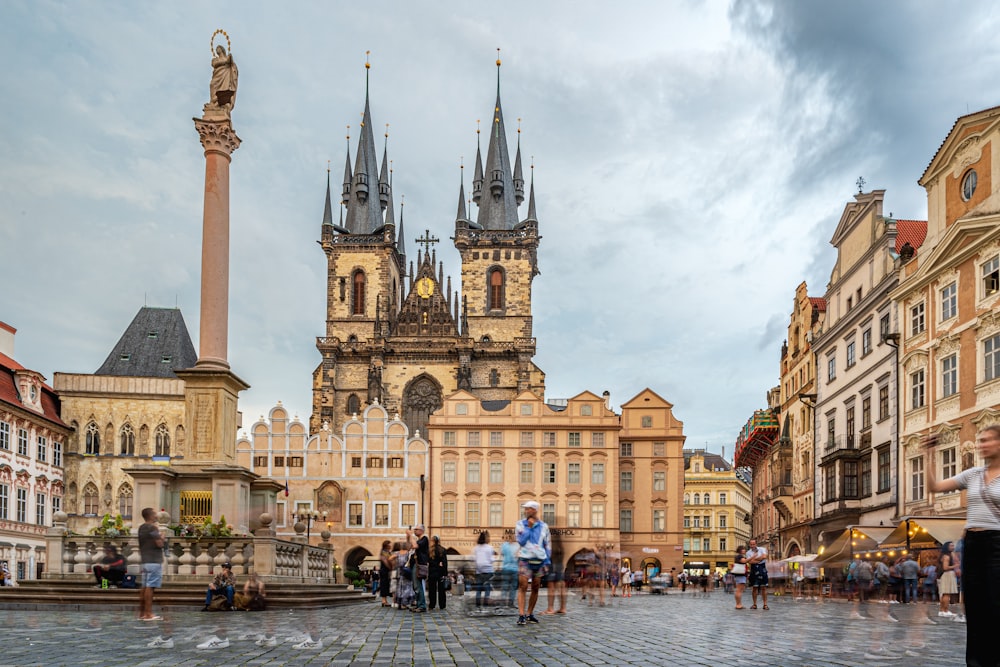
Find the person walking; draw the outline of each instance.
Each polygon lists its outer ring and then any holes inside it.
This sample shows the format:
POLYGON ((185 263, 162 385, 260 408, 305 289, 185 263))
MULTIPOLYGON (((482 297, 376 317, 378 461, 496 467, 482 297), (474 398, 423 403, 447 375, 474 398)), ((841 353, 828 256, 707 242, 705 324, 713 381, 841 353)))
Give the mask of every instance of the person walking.
POLYGON ((391 589, 391 574, 393 563, 393 558, 391 548, 391 542, 388 540, 384 540, 381 546, 380 554, 379 577, 379 592, 382 607, 391 607, 389 600, 391 589))
MULTIPOLYGON (((966 530, 963 542, 962 576, 967 628, 966 665, 980 667, 1000 665, 1000 656, 992 637, 993 625, 1000 616, 1000 481, 1000 425, 989 425, 977 432, 976 445, 984 466, 970 468, 949 479, 938 481, 931 475, 928 480, 930 489, 936 493, 967 489, 967 509, 966 530)), ((944 579, 946 572, 942 571, 940 580, 944 579)), ((954 563, 953 557, 948 556, 949 562, 954 563)), ((935 444, 932 439, 927 445, 935 444)))
POLYGON ((730 573, 733 578, 735 589, 734 588, 735 609, 741 610, 745 608, 742 602, 742 596, 746 587, 747 581, 747 568, 746 547, 741 545, 738 548, 734 558, 734 564, 730 573))
POLYGON ((512 534, 508 539, 504 541, 501 547, 502 575, 502 583, 506 605, 512 608, 516 606, 516 595, 518 587, 518 553, 519 547, 512 534))
POLYGON ((535 501, 527 501, 522 506, 524 518, 518 521, 515 528, 515 536, 519 545, 519 579, 518 602, 519 615, 517 625, 522 626, 528 623, 539 623, 538 619, 534 616, 533 612, 538 596, 539 587, 551 564, 551 551, 550 532, 547 524, 538 517, 539 503, 535 501), (530 598, 527 591, 530 583, 531 589, 530 598))
POLYGON ((918 583, 920 568, 912 554, 909 554, 903 562, 898 568, 903 583, 904 593, 904 603, 917 603, 918 583))
POLYGON ((547 581, 547 595, 548 605, 547 610, 541 613, 546 615, 559 614, 566 614, 566 608, 567 594, 565 576, 565 570, 561 540, 558 536, 551 536, 551 568, 546 577, 547 581), (559 603, 558 610, 554 609, 557 598, 559 603))
POLYGON ((156 523, 156 511, 150 507, 142 509, 142 515, 144 522, 138 529, 138 539, 141 561, 142 586, 140 596, 139 619, 145 621, 153 621, 162 620, 161 616, 153 614, 152 609, 154 590, 162 586, 162 573, 163 551, 165 543, 156 523))
POLYGON ((483 613, 488 612, 489 600, 492 589, 492 580, 494 573, 494 559, 495 553, 489 542, 490 538, 488 531, 484 531, 479 534, 476 545, 473 550, 476 576, 476 593, 475 604, 477 613, 483 613))
POLYGON ((939 617, 952 617, 956 616, 949 609, 953 596, 957 597, 958 593, 957 577, 958 573, 954 542, 949 541, 942 545, 938 565, 941 572, 938 582, 940 600, 939 617))
POLYGON ((753 602, 751 609, 757 609, 758 591, 761 595, 764 610, 768 610, 767 599, 768 574, 766 565, 768 554, 766 547, 758 546, 756 539, 751 539, 747 553, 747 562, 749 571, 748 580, 751 590, 753 602))
POLYGON ((407 530, 407 538, 415 553, 415 565, 413 569, 413 584, 416 608, 412 611, 423 613, 427 611, 427 605, 424 587, 424 582, 427 578, 429 567, 429 541, 425 533, 425 528, 422 524, 416 526, 411 530, 407 530))
POLYGON ((433 610, 436 606, 445 611, 447 604, 447 591, 445 582, 448 575, 448 562, 446 550, 442 547, 438 536, 433 536, 429 554, 429 562, 427 586, 429 598, 428 609, 433 610))
POLYGON ((632 573, 630 567, 627 565, 623 565, 620 570, 620 578, 622 594, 622 597, 627 598, 632 598, 632 573))

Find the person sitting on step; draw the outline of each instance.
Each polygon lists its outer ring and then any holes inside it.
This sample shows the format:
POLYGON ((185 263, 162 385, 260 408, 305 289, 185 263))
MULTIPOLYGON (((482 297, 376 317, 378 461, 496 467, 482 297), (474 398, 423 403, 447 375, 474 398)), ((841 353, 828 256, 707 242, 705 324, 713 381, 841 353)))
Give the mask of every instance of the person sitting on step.
POLYGON ((96 579, 97 587, 104 587, 103 580, 107 580, 108 585, 119 586, 122 582, 126 574, 127 570, 124 558, 118 551, 117 547, 110 544, 104 545, 104 556, 100 565, 93 566, 93 573, 96 579))
POLYGON ((235 576, 233 575, 231 563, 227 562, 222 564, 221 570, 209 585, 206 592, 206 597, 204 611, 208 611, 212 602, 213 597, 218 596, 225 596, 229 608, 232 609, 234 598, 236 582, 235 576))

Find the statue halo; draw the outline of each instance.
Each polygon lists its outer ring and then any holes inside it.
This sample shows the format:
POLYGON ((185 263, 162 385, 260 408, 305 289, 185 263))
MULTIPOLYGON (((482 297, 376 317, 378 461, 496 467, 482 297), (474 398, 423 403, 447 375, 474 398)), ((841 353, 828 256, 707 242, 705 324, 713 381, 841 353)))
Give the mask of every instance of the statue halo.
POLYGON ((215 37, 221 33, 225 38, 227 43, 227 54, 231 52, 231 44, 230 39, 227 32, 220 28, 214 32, 210 41, 210 51, 214 58, 215 50, 215 37))

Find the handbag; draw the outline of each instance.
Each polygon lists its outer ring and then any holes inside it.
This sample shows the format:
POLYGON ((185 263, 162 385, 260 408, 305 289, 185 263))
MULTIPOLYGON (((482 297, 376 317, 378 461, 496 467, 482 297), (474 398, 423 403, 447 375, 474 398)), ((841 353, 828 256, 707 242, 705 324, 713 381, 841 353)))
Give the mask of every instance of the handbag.
POLYGON ((730 572, 735 575, 746 575, 746 565, 743 563, 735 563, 731 569, 730 572))
POLYGON ((442 581, 444 591, 449 591, 452 587, 452 583, 450 579, 450 578, 445 577, 442 581))
POLYGON ((416 577, 419 579, 428 579, 428 564, 416 564, 416 577))

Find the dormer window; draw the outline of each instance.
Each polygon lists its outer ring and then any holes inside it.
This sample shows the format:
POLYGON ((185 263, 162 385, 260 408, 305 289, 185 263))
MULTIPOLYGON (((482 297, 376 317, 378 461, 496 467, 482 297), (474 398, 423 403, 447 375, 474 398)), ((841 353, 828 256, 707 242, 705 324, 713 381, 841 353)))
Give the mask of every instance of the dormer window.
POLYGON ((172 361, 172 357, 168 355, 165 355, 161 357, 161 363, 169 363, 172 361))
POLYGON ((129 361, 130 359, 130 354, 128 353, 122 353, 120 356, 120 360, 123 361, 129 361))
POLYGON ((149 331, 147 335, 148 338, 152 339, 156 339, 158 336, 158 332, 156 331, 149 331))

